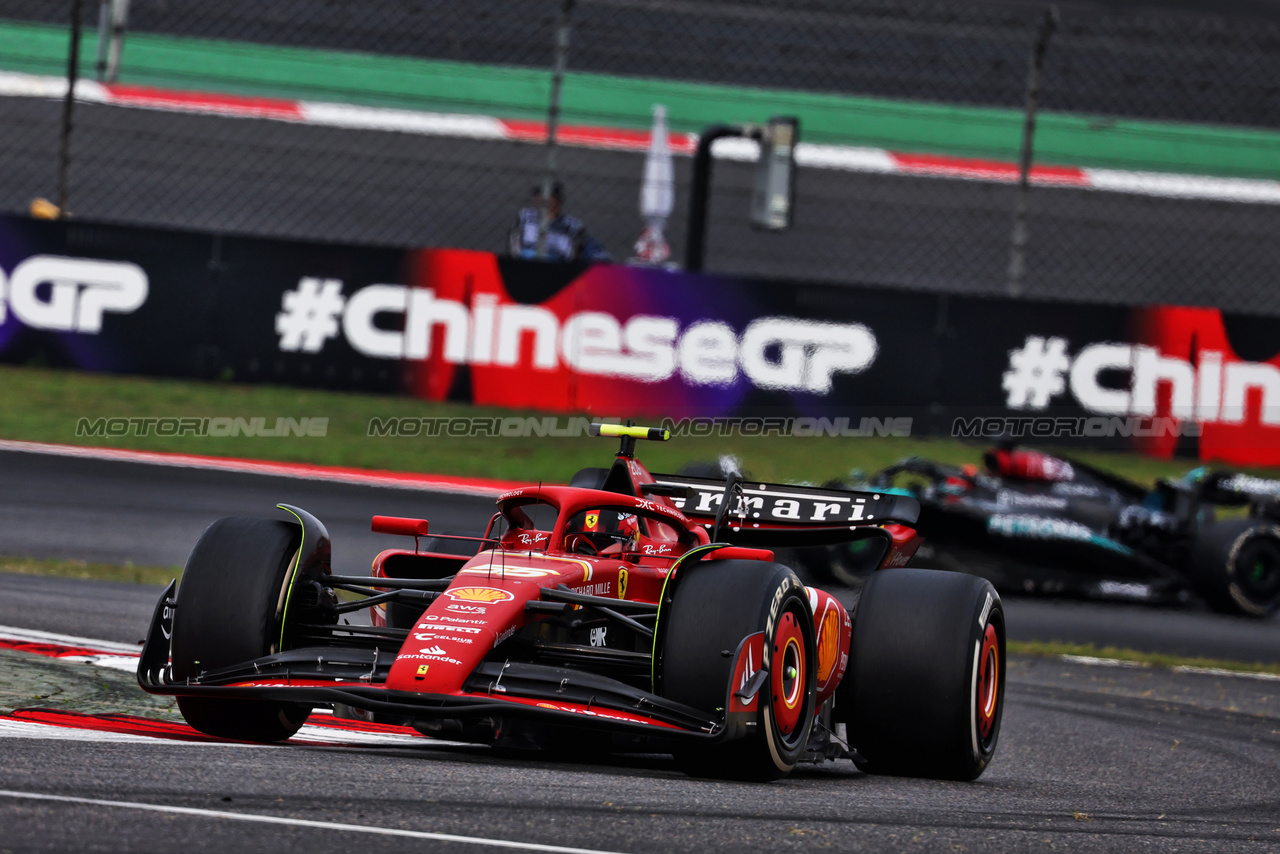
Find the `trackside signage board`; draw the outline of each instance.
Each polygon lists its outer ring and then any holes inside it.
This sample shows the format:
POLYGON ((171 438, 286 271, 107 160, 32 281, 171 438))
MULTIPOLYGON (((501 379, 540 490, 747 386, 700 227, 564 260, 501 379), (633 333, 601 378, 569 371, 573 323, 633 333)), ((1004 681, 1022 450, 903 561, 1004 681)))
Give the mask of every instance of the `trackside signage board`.
POLYGON ((842 431, 862 435, 1016 436, 1031 442, 1141 448, 1163 455, 1178 449, 1237 463, 1280 464, 1280 319, 1228 316, 1215 309, 1059 304, 687 274, 614 265, 578 266, 515 261, 482 252, 356 247, 0 217, 0 362, 384 392, 551 412, 670 417, 685 420, 761 417, 792 433, 842 431))

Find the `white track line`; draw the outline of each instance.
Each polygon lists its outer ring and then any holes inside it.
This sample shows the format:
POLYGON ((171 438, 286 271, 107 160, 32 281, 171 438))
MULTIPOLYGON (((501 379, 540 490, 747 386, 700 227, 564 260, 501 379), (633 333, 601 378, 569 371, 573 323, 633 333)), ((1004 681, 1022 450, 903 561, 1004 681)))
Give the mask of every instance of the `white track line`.
POLYGON ((38 721, 0 717, 0 739, 17 738, 35 740, 144 744, 156 746, 206 746, 237 747, 253 749, 277 749, 302 746, 339 747, 415 748, 449 746, 471 746, 456 742, 431 739, 425 736, 393 733, 376 733, 307 724, 286 742, 274 743, 251 743, 229 740, 208 740, 200 737, 184 738, 148 733, 127 732, 81 727, 38 721))
POLYGON ((1280 182, 1260 179, 1245 179, 1133 171, 1086 168, 1082 170, 1088 178, 1090 189, 1171 198, 1266 204, 1280 204, 1280 182))
POLYGON ((47 643, 79 648, 84 648, 131 655, 136 659, 140 654, 140 646, 73 636, 9 626, 0 626, 0 638, 35 643, 47 643))
MULTIPOLYGON (((203 104, 186 98, 121 99, 108 87, 87 79, 76 83, 76 99, 130 108, 170 110, 297 122, 319 126, 408 133, 468 140, 495 140, 530 141, 513 135, 503 120, 492 116, 444 113, 325 102, 267 99, 294 106, 297 114, 281 115, 271 110, 256 113, 252 105, 230 106, 215 99, 203 104)), ((1179 199, 1224 201, 1259 204, 1280 204, 1280 181, 1084 167, 1077 169, 1084 183, 1066 182, 1073 188, 1179 199)), ((796 145, 796 162, 803 167, 868 173, 901 174, 919 178, 1008 182, 1010 178, 1006 169, 986 172, 975 162, 966 167, 961 161, 934 171, 903 167, 889 150, 868 147, 803 143, 796 145)), ((65 78, 0 71, 0 96, 62 99, 68 87, 65 78)), ((757 144, 747 139, 723 139, 712 146, 715 158, 753 162, 757 157, 757 144)), ((1051 187, 1061 184, 1056 179, 1032 175, 1032 184, 1051 187)), ((615 147, 606 141, 586 142, 580 140, 563 144, 606 148, 615 147)))
POLYGON ((136 672, 140 655, 140 646, 90 639, 7 626, 0 626, 0 639, 31 643, 50 644, 86 649, 98 650, 105 654, 73 655, 59 656, 55 659, 62 662, 85 663, 129 673, 136 672))
POLYGON ((0 790, 0 797, 98 806, 235 821, 293 827, 308 828, 458 843, 530 851, 553 852, 557 854, 620 854, 600 849, 589 849, 423 831, 416 831, 332 822, 317 821, 154 804, 63 796, 4 790, 0 790))
MULTIPOLYGON (((60 662, 83 663, 133 673, 137 671, 140 654, 139 646, 8 626, 0 626, 0 640, 56 645, 79 649, 101 650, 118 654, 90 655, 62 655, 52 659, 60 662)), ((305 725, 291 738, 290 743, 318 743, 326 746, 339 745, 366 746, 419 746, 425 742, 434 746, 449 745, 461 746, 465 743, 429 738, 417 734, 373 732, 322 725, 326 712, 318 711, 311 719, 317 722, 305 725)), ((42 722, 0 718, 0 738, 42 738, 59 740, 124 741, 135 743, 173 743, 177 740, 159 736, 109 732, 68 727, 42 722)))
POLYGON ((160 745, 234 747, 273 748, 277 745, 260 745, 229 741, 184 740, 132 733, 75 728, 32 721, 4 719, 0 717, 0 739, 24 739, 37 740, 160 745))
POLYGON ((1177 672, 1205 675, 1240 677, 1269 681, 1280 681, 1280 674, 1248 671, 1235 671, 1218 668, 1197 667, 1186 665, 1172 666, 1171 669, 1177 672))
POLYGON ((299 105, 304 119, 309 123, 354 129, 407 132, 426 135, 485 140, 503 140, 508 139, 504 124, 494 117, 475 115, 434 113, 390 108, 375 108, 333 103, 302 101, 299 105))
MULTIPOLYGON (((1245 678, 1267 681, 1280 681, 1280 674, 1254 671, 1241 671, 1185 665, 1169 666, 1169 670, 1181 673, 1245 678)), ((1063 661, 1079 665, 1123 668, 1154 669, 1153 665, 1147 662, 1079 655, 1064 654, 1057 657, 1063 661)))

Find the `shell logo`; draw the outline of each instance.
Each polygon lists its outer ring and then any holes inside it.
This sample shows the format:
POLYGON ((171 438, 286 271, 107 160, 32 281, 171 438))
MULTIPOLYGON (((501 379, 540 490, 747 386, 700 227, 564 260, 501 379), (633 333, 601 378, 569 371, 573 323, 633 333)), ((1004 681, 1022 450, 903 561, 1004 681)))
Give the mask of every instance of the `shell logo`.
POLYGON ((818 664, 817 671, 817 680, 819 685, 824 684, 830 677, 838 659, 839 653, 839 621, 835 608, 829 608, 823 618, 817 641, 818 664))
POLYGON ((445 595, 456 601, 485 603, 490 604, 514 599, 514 595, 507 591, 499 589, 486 587, 465 587, 445 590, 445 595))

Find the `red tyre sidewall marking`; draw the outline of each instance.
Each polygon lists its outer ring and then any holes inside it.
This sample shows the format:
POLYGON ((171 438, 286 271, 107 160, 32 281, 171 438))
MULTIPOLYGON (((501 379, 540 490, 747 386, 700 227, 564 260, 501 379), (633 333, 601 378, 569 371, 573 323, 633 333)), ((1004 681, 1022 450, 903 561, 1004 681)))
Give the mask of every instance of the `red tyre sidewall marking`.
POLYGON ((772 705, 777 728, 784 735, 790 735, 798 725, 804 706, 806 670, 807 664, 804 651, 804 636, 793 612, 788 610, 781 617, 773 639, 772 705), (788 692, 786 686, 786 673, 789 659, 793 660, 797 673, 788 692))
POLYGON ((979 738, 984 742, 989 739, 994 727, 998 708, 999 688, 999 644, 995 626, 989 623, 984 632, 978 666, 977 690, 974 697, 979 738))

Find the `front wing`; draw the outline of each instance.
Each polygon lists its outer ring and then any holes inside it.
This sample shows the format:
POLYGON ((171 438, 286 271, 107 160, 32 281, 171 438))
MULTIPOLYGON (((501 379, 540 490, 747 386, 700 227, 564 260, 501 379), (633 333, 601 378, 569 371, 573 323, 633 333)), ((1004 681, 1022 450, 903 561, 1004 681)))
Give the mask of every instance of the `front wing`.
MULTIPOLYGON (((754 714, 757 700, 754 690, 747 697, 739 686, 727 685, 725 703, 717 716, 673 702, 617 680, 587 671, 521 662, 486 661, 476 668, 458 694, 435 694, 389 689, 384 683, 394 657, 363 648, 328 646, 293 649, 201 674, 196 681, 173 682, 169 665, 169 643, 174 615, 175 582, 170 584, 157 604, 136 673, 140 687, 154 694, 263 700, 311 705, 338 704, 415 721, 494 718, 532 720, 578 728, 600 729, 667 739, 692 739, 713 743, 743 736, 749 729, 745 713, 754 714)), ((745 660, 750 654, 749 637, 740 646, 736 656, 745 660)), ((735 674, 743 668, 735 661, 735 674)))

